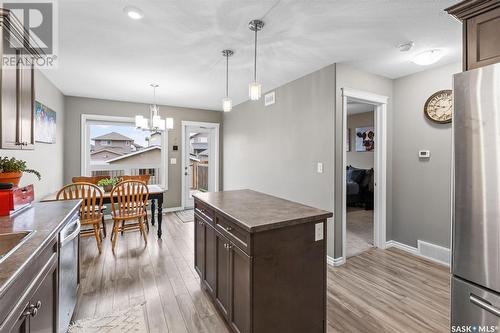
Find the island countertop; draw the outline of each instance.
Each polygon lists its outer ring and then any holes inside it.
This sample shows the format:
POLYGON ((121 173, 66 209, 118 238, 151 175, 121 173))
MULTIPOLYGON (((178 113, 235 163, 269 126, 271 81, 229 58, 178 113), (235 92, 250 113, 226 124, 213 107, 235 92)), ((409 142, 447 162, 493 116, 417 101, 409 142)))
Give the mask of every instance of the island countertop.
POLYGON ((241 190, 199 193, 193 194, 196 198, 202 201, 207 205, 217 210, 225 215, 247 231, 252 233, 284 227, 333 217, 333 213, 294 202, 252 190, 245 189, 241 190))
POLYGON ((77 211, 80 206, 80 200, 68 200, 43 203, 35 203, 29 208, 13 216, 0 216, 0 233, 10 233, 24 231, 34 231, 26 241, 0 263, 0 298, 15 279, 38 253, 55 234, 59 232, 66 219, 77 211))

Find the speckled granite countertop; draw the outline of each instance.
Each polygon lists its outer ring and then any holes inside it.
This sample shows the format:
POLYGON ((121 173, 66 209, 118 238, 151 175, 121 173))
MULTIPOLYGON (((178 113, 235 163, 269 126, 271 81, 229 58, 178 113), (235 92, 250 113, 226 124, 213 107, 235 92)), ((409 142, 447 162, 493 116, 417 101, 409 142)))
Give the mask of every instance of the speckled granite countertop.
POLYGON ((39 251, 43 249, 53 236, 60 231, 65 221, 79 209, 80 204, 80 200, 70 200, 41 203, 35 203, 29 208, 13 217, 5 216, 0 216, 0 233, 8 233, 34 230, 35 232, 18 248, 0 263, 0 298, 14 280, 17 275, 28 265, 30 261, 38 255, 39 251))
POLYGON ((194 194, 194 196, 233 220, 239 225, 249 232, 256 232, 284 227, 328 218, 333 216, 333 213, 294 202, 251 190, 246 189, 242 190, 200 193, 194 194))

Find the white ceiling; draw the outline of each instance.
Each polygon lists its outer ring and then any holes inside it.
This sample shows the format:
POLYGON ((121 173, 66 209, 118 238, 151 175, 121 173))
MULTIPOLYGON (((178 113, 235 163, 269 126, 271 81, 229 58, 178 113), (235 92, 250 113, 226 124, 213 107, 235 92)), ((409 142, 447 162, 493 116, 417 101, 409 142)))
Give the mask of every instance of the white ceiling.
POLYGON ((235 105, 247 100, 248 84, 252 79, 253 57, 253 33, 247 28, 250 19, 263 18, 266 25, 259 36, 258 79, 263 85, 264 92, 335 62, 347 62, 371 72, 392 78, 396 78, 429 68, 417 66, 409 61, 414 54, 430 48, 443 48, 447 54, 436 66, 461 60, 461 25, 442 10, 458 0, 284 0, 279 1, 195 0, 60 0, 59 5, 60 18, 59 23, 59 69, 44 71, 50 80, 67 95, 81 96, 149 103, 153 101, 150 82, 159 83, 157 102, 161 104, 219 110, 224 91, 225 65, 221 50, 231 47, 236 53, 230 60, 230 93, 235 105), (130 20, 122 11, 125 5, 133 5, 142 9, 145 17, 138 21, 130 20), (410 52, 402 53, 395 47, 400 43, 412 39, 416 45, 410 52))

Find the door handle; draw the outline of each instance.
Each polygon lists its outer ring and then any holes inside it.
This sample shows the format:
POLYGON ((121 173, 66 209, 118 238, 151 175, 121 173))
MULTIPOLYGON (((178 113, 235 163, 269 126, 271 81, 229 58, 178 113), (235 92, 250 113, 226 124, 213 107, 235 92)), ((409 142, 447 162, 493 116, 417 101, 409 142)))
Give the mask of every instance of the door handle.
POLYGON ((494 306, 488 301, 481 298, 473 294, 470 294, 470 302, 495 315, 495 316, 500 317, 500 309, 499 309, 494 306))

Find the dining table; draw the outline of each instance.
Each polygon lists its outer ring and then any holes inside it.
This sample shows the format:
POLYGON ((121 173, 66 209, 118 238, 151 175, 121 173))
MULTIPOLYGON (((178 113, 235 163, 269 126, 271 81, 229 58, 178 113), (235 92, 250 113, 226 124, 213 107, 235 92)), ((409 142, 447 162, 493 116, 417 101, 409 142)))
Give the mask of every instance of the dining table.
MULTIPOLYGON (((155 210, 157 213, 156 215, 158 224, 157 231, 157 235, 160 239, 162 235, 162 213, 163 201, 165 189, 158 185, 147 185, 149 191, 149 195, 148 199, 151 203, 151 223, 154 227, 155 223, 155 210)), ((56 201, 58 192, 54 192, 44 197, 39 201, 43 202, 56 201)), ((103 204, 111 204, 111 192, 103 192, 103 204)), ((116 195, 113 196, 116 197, 116 195)))

